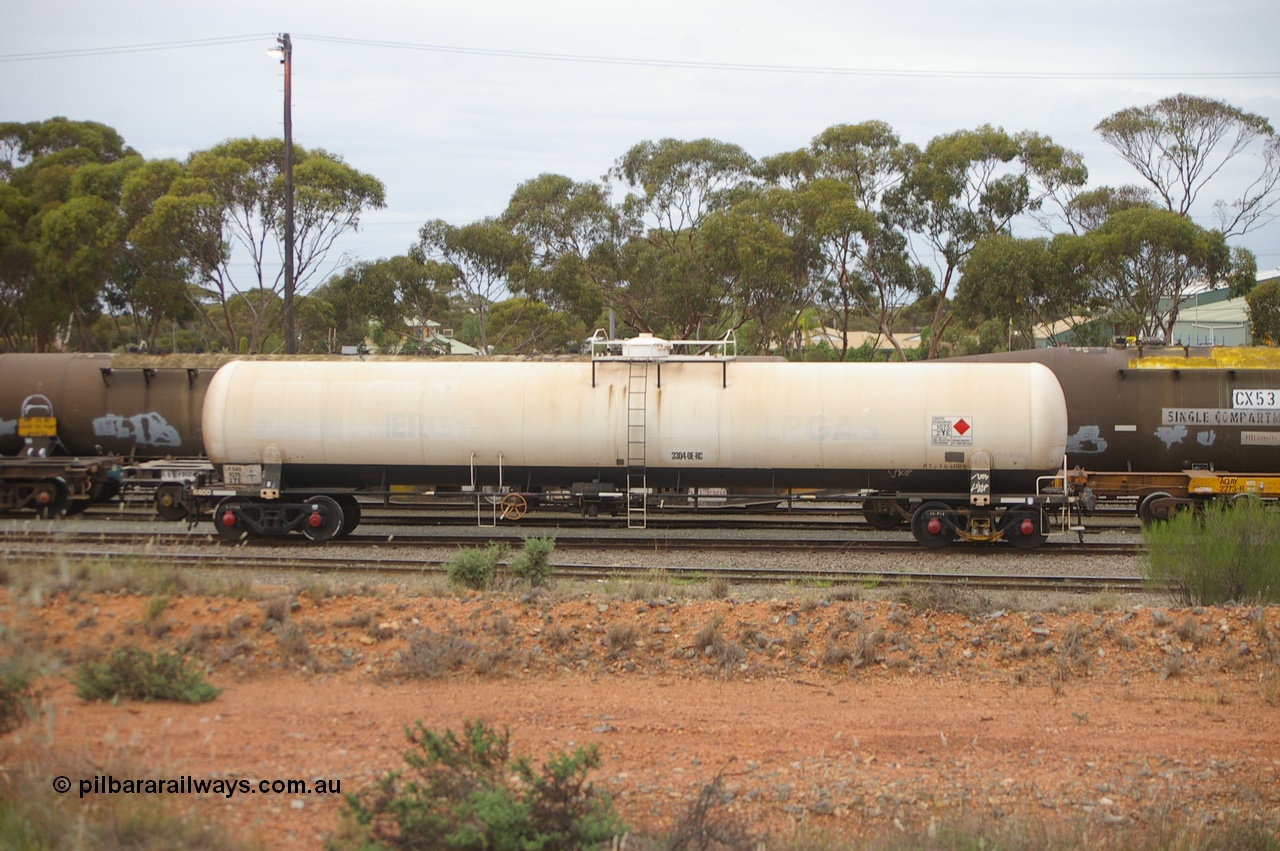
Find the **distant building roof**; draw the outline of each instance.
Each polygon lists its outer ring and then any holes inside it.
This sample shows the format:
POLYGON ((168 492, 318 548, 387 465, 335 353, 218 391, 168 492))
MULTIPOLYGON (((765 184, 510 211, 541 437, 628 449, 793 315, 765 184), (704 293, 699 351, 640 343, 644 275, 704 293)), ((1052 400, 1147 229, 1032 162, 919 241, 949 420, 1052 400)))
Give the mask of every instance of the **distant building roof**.
MULTIPOLYGON (((892 351, 893 347, 888 338, 879 332, 851 331, 844 335, 837 329, 824 327, 807 331, 803 339, 805 346, 814 346, 824 341, 833 348, 840 349, 846 339, 848 349, 856 349, 866 345, 878 351, 892 351)), ((895 334, 895 338, 903 349, 915 349, 920 347, 921 343, 920 333, 903 333, 895 334)))

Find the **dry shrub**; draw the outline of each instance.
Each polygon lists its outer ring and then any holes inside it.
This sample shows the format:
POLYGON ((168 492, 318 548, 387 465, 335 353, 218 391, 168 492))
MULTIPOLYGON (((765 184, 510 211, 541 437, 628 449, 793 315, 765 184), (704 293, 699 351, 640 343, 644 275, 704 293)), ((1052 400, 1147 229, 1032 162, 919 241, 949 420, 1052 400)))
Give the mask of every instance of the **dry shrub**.
POLYGON ((276 636, 279 649, 286 662, 294 664, 312 666, 315 660, 306 636, 306 629, 294 621, 283 625, 277 632, 276 636))
POLYGON ((573 642, 573 633, 561 627, 556 626, 545 634, 545 640, 547 647, 553 651, 561 650, 573 642))
POLYGON ((716 576, 711 579, 707 587, 707 591, 709 599, 726 599, 729 595, 731 587, 730 581, 726 578, 722 576, 716 576))
POLYGON ((727 677, 731 675, 745 658, 746 652, 738 643, 727 640, 721 632, 721 621, 717 616, 697 633, 693 640, 694 650, 710 662, 712 669, 727 677))
POLYGON ((821 664, 827 667, 838 667, 850 664, 853 658, 853 652, 849 647, 840 645, 837 641, 830 641, 827 645, 821 657, 821 664))
POLYGON ((615 624, 609 627, 606 636, 606 643, 609 658, 615 658, 633 649, 636 643, 636 631, 634 626, 630 624, 615 624))
POLYGON ((438 633, 429 629, 423 629, 414 632, 409 638, 407 649, 401 654, 398 666, 399 673, 410 678, 436 678, 462 668, 472 661, 476 654, 476 645, 454 630, 446 633, 438 633))
POLYGON ((263 603, 264 617, 264 628, 269 626, 272 621, 278 624, 285 624, 289 618, 292 606, 292 599, 287 596, 277 596, 263 603))

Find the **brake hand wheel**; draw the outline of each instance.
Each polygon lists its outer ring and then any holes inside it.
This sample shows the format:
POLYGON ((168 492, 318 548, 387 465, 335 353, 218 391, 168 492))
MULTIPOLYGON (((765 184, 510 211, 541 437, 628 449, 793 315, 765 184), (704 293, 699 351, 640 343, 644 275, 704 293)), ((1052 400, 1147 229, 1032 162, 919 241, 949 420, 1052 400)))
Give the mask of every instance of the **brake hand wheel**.
POLYGON ((508 493, 502 499, 500 505, 500 514, 503 519, 517 521, 521 519, 528 511, 528 501, 522 494, 516 493, 508 493))

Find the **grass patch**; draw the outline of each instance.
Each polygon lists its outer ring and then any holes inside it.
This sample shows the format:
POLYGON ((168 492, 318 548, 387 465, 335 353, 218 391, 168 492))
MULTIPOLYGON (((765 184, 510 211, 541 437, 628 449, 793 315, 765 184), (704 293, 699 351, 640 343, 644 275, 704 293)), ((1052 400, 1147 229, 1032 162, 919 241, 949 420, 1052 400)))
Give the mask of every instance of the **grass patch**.
POLYGON ((29 721, 37 713, 39 696, 34 686, 35 671, 29 663, 19 658, 0 659, 0 737, 17 729, 29 721))
POLYGON ((44 762, 0 771, 0 848, 71 851, 116 851, 162 849, 178 851, 258 851, 262 846, 235 840, 228 831, 201 811, 179 812, 173 805, 178 796, 154 794, 111 794, 79 796, 77 787, 64 794, 57 794, 50 785, 50 777, 63 776, 86 778, 102 773, 122 777, 138 776, 140 772, 123 766, 66 766, 44 762))

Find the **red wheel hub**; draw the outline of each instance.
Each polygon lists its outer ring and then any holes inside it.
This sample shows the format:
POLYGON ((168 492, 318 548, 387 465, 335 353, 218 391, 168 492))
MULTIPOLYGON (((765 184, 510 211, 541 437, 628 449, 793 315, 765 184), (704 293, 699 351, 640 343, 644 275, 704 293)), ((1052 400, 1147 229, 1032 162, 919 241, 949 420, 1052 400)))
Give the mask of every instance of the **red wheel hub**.
POLYGON ((942 524, 939 518, 933 517, 928 520, 927 527, 929 534, 934 535, 939 535, 942 531, 942 524))
POLYGON ((224 512, 221 518, 222 525, 229 528, 236 525, 236 516, 230 509, 224 512))
POLYGON ((1025 536, 1032 536, 1036 531, 1035 522, 1028 518, 1022 520, 1019 526, 1019 532, 1025 536))
POLYGON ((323 524, 324 520, 320 512, 314 510, 309 516, 307 521, 309 526, 312 528, 318 528, 323 524))

